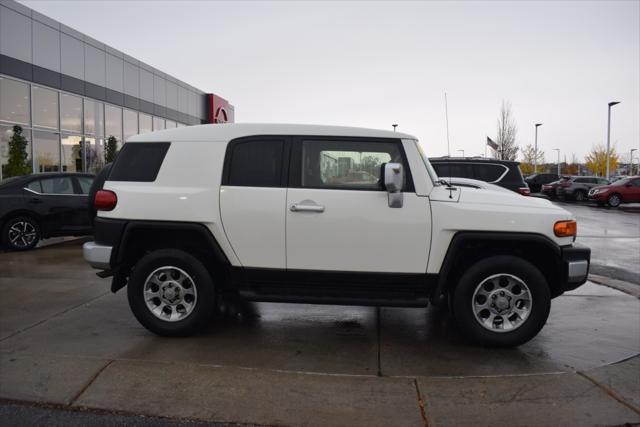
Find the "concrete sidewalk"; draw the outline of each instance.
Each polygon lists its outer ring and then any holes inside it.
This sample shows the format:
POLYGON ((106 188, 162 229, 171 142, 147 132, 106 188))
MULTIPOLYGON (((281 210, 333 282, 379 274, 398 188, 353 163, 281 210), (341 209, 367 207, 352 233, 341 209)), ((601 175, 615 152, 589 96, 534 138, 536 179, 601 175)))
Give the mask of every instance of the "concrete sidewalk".
POLYGON ((589 284, 554 301, 549 321, 537 338, 516 349, 485 349, 465 344, 445 314, 433 309, 382 308, 275 304, 250 304, 246 311, 216 319, 204 334, 185 339, 160 338, 149 333, 132 318, 124 293, 110 294, 107 281, 100 280, 82 261, 78 243, 70 242, 21 254, 1 254, 0 293, 5 303, 0 311, 0 399, 8 399, 0 406, 15 417, 22 405, 55 405, 51 408, 32 408, 24 413, 47 416, 73 417, 76 410, 80 419, 96 409, 102 420, 114 411, 125 420, 138 414, 175 419, 275 425, 551 425, 614 425, 640 422, 640 300, 607 287, 589 284))

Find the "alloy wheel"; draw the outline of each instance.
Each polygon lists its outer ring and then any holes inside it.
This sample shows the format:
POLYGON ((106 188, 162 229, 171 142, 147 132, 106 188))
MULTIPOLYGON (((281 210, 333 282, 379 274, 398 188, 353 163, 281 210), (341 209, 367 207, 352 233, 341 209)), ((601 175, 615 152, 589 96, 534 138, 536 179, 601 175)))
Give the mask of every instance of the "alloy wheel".
POLYGON ((172 266, 163 266, 153 271, 147 278, 144 284, 143 289, 145 303, 149 311, 156 317, 164 321, 173 322, 181 321, 190 315, 193 311, 197 302, 197 292, 194 280, 190 275, 180 268, 172 266))
POLYGON ((37 236, 37 231, 34 225, 27 221, 17 221, 10 226, 8 232, 8 237, 9 243, 13 246, 17 248, 22 249, 29 247, 36 240, 37 236))
POLYGON ((511 274, 500 273, 492 275, 481 281, 474 291, 472 302, 472 309, 475 317, 480 325, 493 332, 503 333, 512 331, 522 326, 530 315, 532 306, 532 298, 531 291, 523 280, 511 274))

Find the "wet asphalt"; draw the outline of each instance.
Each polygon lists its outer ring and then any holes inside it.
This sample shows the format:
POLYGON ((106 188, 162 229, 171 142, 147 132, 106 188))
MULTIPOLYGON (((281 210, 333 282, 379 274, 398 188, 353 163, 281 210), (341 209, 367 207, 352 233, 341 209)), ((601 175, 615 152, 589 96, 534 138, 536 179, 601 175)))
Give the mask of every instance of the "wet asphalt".
POLYGON ((470 345, 463 340, 446 311, 432 308, 385 308, 263 303, 230 304, 226 313, 219 313, 204 332, 184 340, 156 337, 138 324, 129 309, 125 292, 109 293, 109 281, 97 278, 81 258, 81 241, 71 241, 25 253, 0 253, 0 293, 6 303, 0 311, 0 415, 15 424, 49 425, 46 420, 92 425, 153 424, 135 414, 164 417, 180 422, 188 420, 284 425, 428 425, 476 425, 517 424, 506 420, 537 420, 530 424, 614 425, 640 421, 639 355, 640 349, 640 300, 615 290, 589 283, 554 300, 548 323, 535 339, 515 349, 488 349, 470 345), (36 406, 15 406, 12 401, 29 402, 36 406))
POLYGON ((575 215, 578 223, 578 235, 576 242, 591 247, 591 273, 629 282, 640 285, 640 204, 623 205, 619 208, 599 207, 595 204, 585 203, 553 202, 575 215))

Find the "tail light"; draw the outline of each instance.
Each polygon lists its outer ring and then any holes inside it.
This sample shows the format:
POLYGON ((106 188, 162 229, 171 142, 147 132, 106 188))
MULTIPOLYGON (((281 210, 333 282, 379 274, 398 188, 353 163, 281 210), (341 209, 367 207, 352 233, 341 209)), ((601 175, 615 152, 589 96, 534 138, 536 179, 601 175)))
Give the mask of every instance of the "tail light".
POLYGON ((529 196, 530 194, 530 189, 527 187, 520 187, 522 188, 518 188, 518 193, 525 196, 529 196))
POLYGON ((94 200, 94 206, 96 210, 101 211, 111 211, 116 207, 117 203, 117 198, 116 194, 112 191, 106 190, 100 190, 96 192, 94 200))
POLYGON ((577 224, 575 220, 567 220, 563 221, 559 221, 554 224, 554 234, 559 237, 567 237, 576 236, 577 232, 577 224))

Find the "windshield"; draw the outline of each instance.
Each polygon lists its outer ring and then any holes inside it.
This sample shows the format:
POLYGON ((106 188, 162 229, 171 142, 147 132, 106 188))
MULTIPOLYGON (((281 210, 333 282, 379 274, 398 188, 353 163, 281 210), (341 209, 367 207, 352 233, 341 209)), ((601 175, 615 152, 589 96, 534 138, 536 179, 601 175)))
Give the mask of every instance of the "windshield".
POLYGON ((421 146, 418 140, 414 140, 414 142, 420 155, 420 156, 424 163, 430 177, 434 184, 438 183, 439 179, 436 172, 428 160, 428 159, 421 146))
POLYGON ((622 186, 629 182, 631 180, 628 178, 623 178, 616 181, 609 185, 616 186, 622 186))

